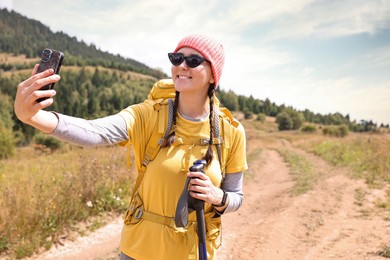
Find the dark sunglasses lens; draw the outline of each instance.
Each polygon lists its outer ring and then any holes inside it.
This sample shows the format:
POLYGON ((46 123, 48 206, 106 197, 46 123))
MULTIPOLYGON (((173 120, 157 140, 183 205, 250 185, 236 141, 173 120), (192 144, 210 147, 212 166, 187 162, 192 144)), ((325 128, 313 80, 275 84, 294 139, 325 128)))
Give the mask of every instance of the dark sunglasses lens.
POLYGON ((195 55, 190 55, 192 56, 189 56, 185 58, 186 62, 186 63, 190 68, 194 68, 200 65, 204 60, 203 58, 195 55))
POLYGON ((168 56, 170 60, 171 63, 176 66, 180 65, 184 60, 184 55, 180 53, 169 53, 168 56))

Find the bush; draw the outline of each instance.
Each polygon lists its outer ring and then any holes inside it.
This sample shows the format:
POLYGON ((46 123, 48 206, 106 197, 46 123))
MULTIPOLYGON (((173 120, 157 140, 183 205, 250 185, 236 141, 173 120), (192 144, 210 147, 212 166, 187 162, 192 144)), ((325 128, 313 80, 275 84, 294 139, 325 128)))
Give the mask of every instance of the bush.
POLYGON ((62 147, 63 145, 63 143, 59 140, 54 138, 47 135, 39 135, 35 137, 35 143, 39 145, 42 145, 50 149, 51 153, 52 152, 62 147))
POLYGON ((253 112, 248 109, 244 109, 244 115, 245 119, 251 119, 253 116, 253 112))
POLYGON ((259 113, 256 118, 256 120, 262 122, 262 123, 265 122, 266 116, 265 114, 261 113, 259 113))
POLYGON ((6 129, 2 127, 0 127, 0 159, 6 159, 12 157, 14 154, 15 147, 15 143, 13 135, 11 130, 6 129))
POLYGON ((291 118, 288 113, 284 112, 280 112, 277 116, 276 119, 277 124, 278 122, 278 129, 281 131, 285 130, 289 130, 293 129, 293 122, 291 118))
POLYGON ((315 133, 317 131, 317 127, 314 125, 304 125, 301 129, 302 132, 307 133, 315 133))
POLYGON ((282 131, 283 130, 295 130, 300 128, 304 121, 304 118, 302 114, 290 108, 287 108, 280 112, 276 117, 276 121, 278 124, 278 129, 282 131))
POLYGON ((348 126, 343 124, 344 125, 341 125, 337 127, 338 131, 336 132, 338 132, 338 136, 340 137, 344 137, 348 135, 349 131, 349 130, 348 126))
POLYGON ((339 125, 341 126, 330 126, 324 127, 322 131, 324 135, 326 135, 338 137, 344 137, 348 135, 349 131, 348 126, 344 125, 339 125))

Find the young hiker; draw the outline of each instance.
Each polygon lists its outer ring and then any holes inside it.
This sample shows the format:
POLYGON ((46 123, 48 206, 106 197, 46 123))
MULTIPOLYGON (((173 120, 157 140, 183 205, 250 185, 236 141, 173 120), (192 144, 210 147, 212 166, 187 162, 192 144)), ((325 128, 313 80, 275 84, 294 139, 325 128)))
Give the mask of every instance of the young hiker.
POLYGON ((207 237, 206 243, 208 259, 215 259, 217 250, 221 243, 221 215, 235 211, 241 206, 243 198, 242 187, 243 171, 247 169, 245 135, 242 125, 220 106, 214 92, 221 78, 224 61, 224 52, 221 44, 210 38, 200 35, 189 35, 181 40, 172 53, 168 54, 171 64, 172 80, 163 80, 156 83, 158 97, 160 89, 168 89, 174 87, 171 105, 171 115, 167 115, 169 109, 160 109, 168 106, 163 99, 155 100, 152 94, 146 102, 130 106, 117 114, 94 120, 86 120, 43 110, 52 104, 55 90, 38 90, 43 86, 60 80, 60 75, 53 75, 53 69, 36 74, 37 64, 33 69, 31 77, 19 84, 15 100, 15 113, 20 120, 58 139, 75 144, 85 146, 120 144, 133 146, 136 164, 139 175, 131 203, 126 214, 120 242, 120 259, 193 259, 197 257, 197 241, 195 212, 190 213, 185 227, 177 227, 174 220, 177 205, 187 179, 190 176, 189 195, 204 202, 205 221, 207 237), (200 172, 189 172, 189 168, 197 159, 204 159, 207 163, 204 174, 200 172), (166 132, 164 139, 156 138, 157 132, 166 132), (36 100, 44 97, 48 98, 38 103, 36 100))

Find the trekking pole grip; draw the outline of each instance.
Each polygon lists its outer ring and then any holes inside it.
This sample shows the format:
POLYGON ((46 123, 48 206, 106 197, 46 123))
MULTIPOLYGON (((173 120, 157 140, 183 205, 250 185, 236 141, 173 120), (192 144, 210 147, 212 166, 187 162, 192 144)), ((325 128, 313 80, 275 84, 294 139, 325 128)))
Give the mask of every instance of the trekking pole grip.
MULTIPOLYGON (((199 260, 207 260, 206 238, 205 218, 204 217, 204 202, 203 200, 195 199, 193 203, 196 212, 198 237, 198 246, 199 260)), ((205 173, 204 168, 206 164, 206 160, 196 160, 193 165, 189 169, 189 171, 194 172, 201 172, 205 173)))

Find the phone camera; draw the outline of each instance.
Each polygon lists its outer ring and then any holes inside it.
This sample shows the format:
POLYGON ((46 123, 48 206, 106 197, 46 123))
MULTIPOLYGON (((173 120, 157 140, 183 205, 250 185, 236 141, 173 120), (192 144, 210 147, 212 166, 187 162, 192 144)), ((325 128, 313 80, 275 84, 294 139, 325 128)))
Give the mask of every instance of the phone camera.
POLYGON ((52 52, 50 49, 44 49, 42 55, 42 61, 44 62, 48 62, 50 59, 52 52))

